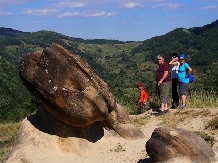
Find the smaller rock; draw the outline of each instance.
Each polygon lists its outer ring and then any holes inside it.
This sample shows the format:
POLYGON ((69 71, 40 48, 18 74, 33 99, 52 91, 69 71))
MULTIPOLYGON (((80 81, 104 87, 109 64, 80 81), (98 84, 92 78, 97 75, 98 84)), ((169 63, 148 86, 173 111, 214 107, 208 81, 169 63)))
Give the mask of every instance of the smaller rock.
POLYGON ((209 143, 208 143, 202 138, 193 132, 184 129, 178 128, 174 129, 166 127, 159 127, 161 128, 156 128, 152 134, 151 138, 146 142, 146 150, 152 161, 162 163, 173 163, 177 162, 182 163, 182 162, 187 163, 215 163, 216 161, 216 156, 212 149, 212 148, 209 143))

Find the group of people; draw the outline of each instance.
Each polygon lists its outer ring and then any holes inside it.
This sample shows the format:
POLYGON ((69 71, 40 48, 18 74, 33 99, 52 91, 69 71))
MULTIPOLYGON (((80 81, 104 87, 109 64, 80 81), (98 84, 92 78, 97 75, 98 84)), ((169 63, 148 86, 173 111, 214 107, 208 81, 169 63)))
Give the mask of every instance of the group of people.
MULTIPOLYGON (((181 104, 180 108, 183 109, 186 107, 186 91, 188 87, 189 83, 189 81, 188 77, 191 73, 192 72, 192 68, 185 62, 185 55, 183 54, 174 53, 173 52, 171 61, 169 63, 165 63, 163 55, 158 54, 156 58, 158 66, 156 73, 156 88, 157 96, 159 97, 161 105, 160 108, 159 113, 160 115, 165 113, 169 111, 167 102, 168 103, 170 87, 172 87, 172 104, 171 109, 175 109, 179 107, 180 100, 179 96, 181 97, 181 104), (178 93, 178 85, 179 87, 179 95, 178 93), (170 69, 170 65, 171 67, 171 72, 170 69)), ((137 86, 140 91, 140 97, 138 101, 138 109, 141 106, 143 101, 148 101, 148 94, 146 97, 144 91, 143 93, 144 88, 143 88, 141 83, 140 82, 137 86)))

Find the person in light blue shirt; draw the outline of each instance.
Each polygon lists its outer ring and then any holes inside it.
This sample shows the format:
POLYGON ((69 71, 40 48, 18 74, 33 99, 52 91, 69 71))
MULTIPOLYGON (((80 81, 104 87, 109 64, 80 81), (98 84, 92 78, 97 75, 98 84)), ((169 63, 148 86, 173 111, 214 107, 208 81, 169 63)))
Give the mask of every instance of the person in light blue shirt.
POLYGON ((181 98, 182 103, 181 108, 182 109, 184 109, 186 105, 186 91, 188 87, 189 83, 189 81, 188 77, 190 73, 191 75, 192 69, 185 61, 185 56, 184 54, 180 54, 179 59, 180 65, 178 69, 178 73, 179 87, 179 91, 181 98))

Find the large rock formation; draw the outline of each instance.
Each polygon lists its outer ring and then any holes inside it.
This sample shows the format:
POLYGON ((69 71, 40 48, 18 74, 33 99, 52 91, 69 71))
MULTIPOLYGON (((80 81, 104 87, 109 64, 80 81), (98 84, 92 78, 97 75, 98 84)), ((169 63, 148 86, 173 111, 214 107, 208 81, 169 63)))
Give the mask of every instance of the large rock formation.
MULTIPOLYGON (((103 128, 100 122, 96 122, 92 124, 85 127, 76 127, 67 124, 57 119, 46 109, 41 104, 36 113, 28 117, 23 120, 15 143, 12 148, 3 161, 3 163, 61 163, 80 162, 81 156, 85 160, 84 158, 90 156, 93 151, 100 153, 102 145, 100 140, 103 139, 103 140, 107 139, 106 132, 114 132, 114 138, 120 136, 112 130, 108 131, 103 128)), ((90 162, 87 158, 86 162, 90 162)))
POLYGON ((80 56, 72 54, 61 46, 54 43, 52 46, 44 49, 43 52, 36 52, 36 53, 24 56, 20 62, 19 72, 22 80, 27 89, 40 100, 40 101, 48 111, 58 119, 70 125, 78 127, 85 127, 93 124, 96 122, 101 122, 106 128, 115 130, 117 132, 123 137, 131 139, 136 139, 144 137, 144 135, 138 128, 131 124, 127 113, 124 108, 116 103, 116 100, 108 86, 91 68, 87 62, 80 56))
POLYGON ((174 129, 166 127, 159 127, 161 128, 156 128, 152 134, 151 138, 146 142, 146 150, 151 159, 155 162, 162 163, 177 163, 175 162, 184 163, 215 163, 216 161, 216 156, 211 147, 205 140, 196 134, 187 130, 179 128, 174 129))

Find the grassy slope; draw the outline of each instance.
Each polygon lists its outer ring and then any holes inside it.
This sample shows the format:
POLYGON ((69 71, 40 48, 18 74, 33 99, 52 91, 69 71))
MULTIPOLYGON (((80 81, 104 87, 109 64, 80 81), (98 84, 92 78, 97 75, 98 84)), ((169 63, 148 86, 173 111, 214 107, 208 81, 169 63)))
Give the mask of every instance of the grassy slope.
POLYGON ((131 50, 136 47, 142 44, 143 43, 137 42, 130 42, 132 43, 120 44, 105 44, 101 45, 95 44, 89 44, 79 43, 79 48, 81 51, 90 53, 93 56, 97 63, 102 65, 108 69, 110 73, 111 72, 117 75, 117 79, 116 79, 120 85, 127 85, 131 87, 134 87, 137 82, 142 81, 146 81, 145 77, 149 75, 153 75, 153 70, 155 69, 156 65, 155 63, 147 61, 145 63, 145 55, 142 53, 138 53, 134 55, 131 55, 131 50))
POLYGON ((4 124, 6 125, 2 124, 0 126, 0 162, 1 162, 5 155, 9 150, 12 146, 16 138, 16 136, 19 130, 20 124, 21 123, 15 123, 13 124, 4 124))

